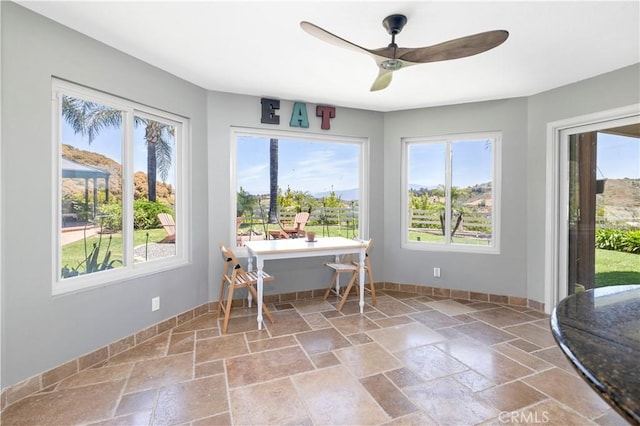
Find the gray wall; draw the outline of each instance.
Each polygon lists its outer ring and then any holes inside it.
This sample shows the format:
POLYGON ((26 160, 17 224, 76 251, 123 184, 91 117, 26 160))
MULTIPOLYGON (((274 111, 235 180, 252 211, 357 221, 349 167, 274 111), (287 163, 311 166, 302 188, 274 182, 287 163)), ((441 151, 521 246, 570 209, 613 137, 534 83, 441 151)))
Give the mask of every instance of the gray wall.
POLYGON ((2 180, 3 230, 2 275, 3 292, 2 321, 2 388, 39 373, 208 301, 207 281, 208 227, 207 215, 206 91, 46 19, 12 3, 2 2, 2 180), (51 260, 54 256, 51 212, 55 211, 51 185, 53 173, 51 79, 52 75, 191 118, 193 139, 191 173, 193 195, 191 207, 193 263, 183 268, 82 292, 52 297, 51 260), (151 313, 150 300, 155 296, 161 296, 161 310, 151 313))
POLYGON ((528 98, 528 140, 526 158, 527 182, 527 210, 529 214, 527 222, 527 297, 540 301, 544 301, 545 248, 546 166, 547 123, 563 120, 640 103, 640 65, 636 64, 622 69, 532 96, 528 98))
POLYGON ((544 303, 545 253, 546 163, 547 123, 555 121, 640 103, 640 65, 636 64, 622 69, 525 98, 456 105, 386 113, 384 131, 385 135, 384 160, 385 209, 384 218, 385 247, 384 280, 393 282, 411 283, 448 288, 525 297, 544 303), (401 176, 401 138, 484 131, 503 130, 502 173, 501 246, 500 255, 401 250, 397 227, 401 213, 399 189, 401 176), (440 266, 442 274, 440 279, 433 278, 432 271, 434 266, 440 266))
POLYGON ((510 99, 486 102, 386 113, 384 130, 385 192, 384 228, 385 236, 385 279, 388 281, 474 291, 503 295, 526 296, 526 174, 524 168, 526 161, 526 120, 527 108, 526 99, 510 99), (400 247, 401 233, 398 228, 401 221, 401 137, 422 137, 502 130, 502 166, 501 247, 500 254, 478 254, 407 250, 400 247), (433 278, 433 270, 436 266, 441 268, 441 279, 433 278))
MULTIPOLYGON (((210 211, 209 221, 211 246, 214 251, 210 257, 210 268, 213 277, 218 277, 222 272, 222 263, 217 249, 219 241, 229 245, 230 231, 229 222, 235 212, 230 210, 230 190, 229 186, 230 166, 230 132, 232 126, 251 129, 339 136, 369 138, 369 166, 370 170, 369 189, 370 210, 369 215, 369 236, 375 240, 372 255, 377 259, 383 259, 384 236, 382 232, 384 195, 383 186, 383 151, 382 147, 383 123, 383 113, 337 107, 335 118, 331 120, 330 130, 320 130, 320 119, 315 117, 315 104, 307 104, 310 128, 306 129, 289 126, 293 101, 281 101, 279 113, 280 125, 261 124, 261 98, 216 92, 210 92, 208 98, 208 144, 210 176, 209 187, 210 211)), ((264 285, 265 294, 274 294, 322 288, 327 285, 331 277, 330 271, 322 266, 322 259, 310 258, 265 263, 265 269, 278 278, 264 285)), ((218 300, 220 281, 215 278, 212 282, 211 296, 212 300, 218 300)), ((379 266, 373 266, 376 281, 381 281, 383 269, 381 261, 379 266)))

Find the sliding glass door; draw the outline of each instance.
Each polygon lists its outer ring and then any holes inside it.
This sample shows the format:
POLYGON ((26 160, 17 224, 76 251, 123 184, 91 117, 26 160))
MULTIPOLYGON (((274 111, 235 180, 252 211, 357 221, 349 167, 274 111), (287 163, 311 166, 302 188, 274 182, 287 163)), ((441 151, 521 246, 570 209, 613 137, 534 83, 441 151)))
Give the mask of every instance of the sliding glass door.
POLYGON ((640 124, 636 123, 610 127, 614 123, 605 123, 596 128, 586 129, 567 135, 568 141, 568 189, 567 193, 568 209, 567 232, 567 294, 592 288, 620 284, 640 283, 640 255, 633 245, 634 235, 640 235, 640 124))

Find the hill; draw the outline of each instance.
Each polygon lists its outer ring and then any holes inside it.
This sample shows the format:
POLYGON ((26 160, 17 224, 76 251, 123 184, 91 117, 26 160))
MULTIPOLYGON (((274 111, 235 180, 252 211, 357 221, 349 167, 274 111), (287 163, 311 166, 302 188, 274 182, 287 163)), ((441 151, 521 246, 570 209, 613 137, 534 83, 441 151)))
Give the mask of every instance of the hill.
POLYGON ((622 179, 607 179, 605 183, 604 192, 596 196, 596 208, 599 216, 603 216, 609 221, 631 221, 636 222, 640 220, 640 179, 633 179, 626 178, 622 179))
MULTIPOLYGON (((99 153, 77 149, 70 145, 62 144, 62 155, 63 157, 75 162, 99 168, 110 173, 109 182, 109 194, 113 199, 120 200, 122 196, 121 190, 122 176, 122 168, 121 164, 99 153)), ((147 199, 148 195, 148 184, 147 173, 138 170, 134 175, 134 199, 147 199)), ((156 189, 157 201, 172 205, 173 204, 173 189, 171 185, 157 182, 156 189)), ((63 182, 63 192, 67 194, 74 194, 83 195, 85 190, 84 185, 84 181, 80 179, 65 179, 63 182)), ((100 178, 97 183, 98 189, 104 189, 104 183, 100 178)))
POLYGON ((607 179, 605 183, 605 189, 603 194, 598 194, 597 201, 608 206, 635 207, 640 207, 640 179, 633 179, 626 178, 622 179, 607 179))

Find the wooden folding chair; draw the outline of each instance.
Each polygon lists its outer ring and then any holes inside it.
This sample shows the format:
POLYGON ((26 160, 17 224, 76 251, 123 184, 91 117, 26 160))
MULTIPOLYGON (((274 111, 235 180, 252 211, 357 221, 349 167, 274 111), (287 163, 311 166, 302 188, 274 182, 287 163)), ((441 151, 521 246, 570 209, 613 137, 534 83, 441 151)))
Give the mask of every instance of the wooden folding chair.
MULTIPOLYGON (((331 292, 342 298, 341 299, 338 308, 340 312, 352 288, 359 277, 359 259, 356 259, 354 255, 343 255, 339 262, 331 262, 323 264, 334 270, 334 274, 324 295, 325 301, 331 292), (340 294, 339 277, 343 273, 351 274, 350 280, 341 296, 340 294)), ((376 297, 372 271, 370 261, 369 252, 374 240, 370 238, 367 243, 365 262, 364 266, 366 275, 368 278, 369 289, 366 288, 366 277, 364 289, 371 294, 372 300, 372 304, 375 306, 377 302, 376 297)), ((356 291, 359 291, 359 285, 356 285, 356 291)))
MULTIPOLYGON (((256 301, 258 300, 258 296, 255 287, 258 278, 257 271, 246 272, 237 259, 233 251, 225 246, 222 242, 219 244, 224 262, 224 268, 222 278, 220 296, 218 302, 217 316, 219 317, 221 312, 224 312, 224 319, 222 329, 222 333, 226 333, 231 312, 234 290, 246 287, 256 301), (227 292, 226 301, 224 297, 225 291, 227 292)), ((273 324, 274 319, 265 304, 263 303, 262 307, 265 314, 273 324)), ((271 281, 275 278, 263 271, 263 282, 271 281)))

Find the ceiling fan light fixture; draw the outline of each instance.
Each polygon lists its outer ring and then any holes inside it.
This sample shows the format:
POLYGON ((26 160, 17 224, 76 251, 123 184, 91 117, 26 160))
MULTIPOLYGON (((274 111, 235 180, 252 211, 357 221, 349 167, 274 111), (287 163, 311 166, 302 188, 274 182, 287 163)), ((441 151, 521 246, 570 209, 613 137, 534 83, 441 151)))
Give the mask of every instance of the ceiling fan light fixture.
POLYGON ((402 61, 401 61, 397 59, 388 59, 380 63, 380 67, 386 70, 391 71, 395 71, 400 69, 403 65, 402 61))

